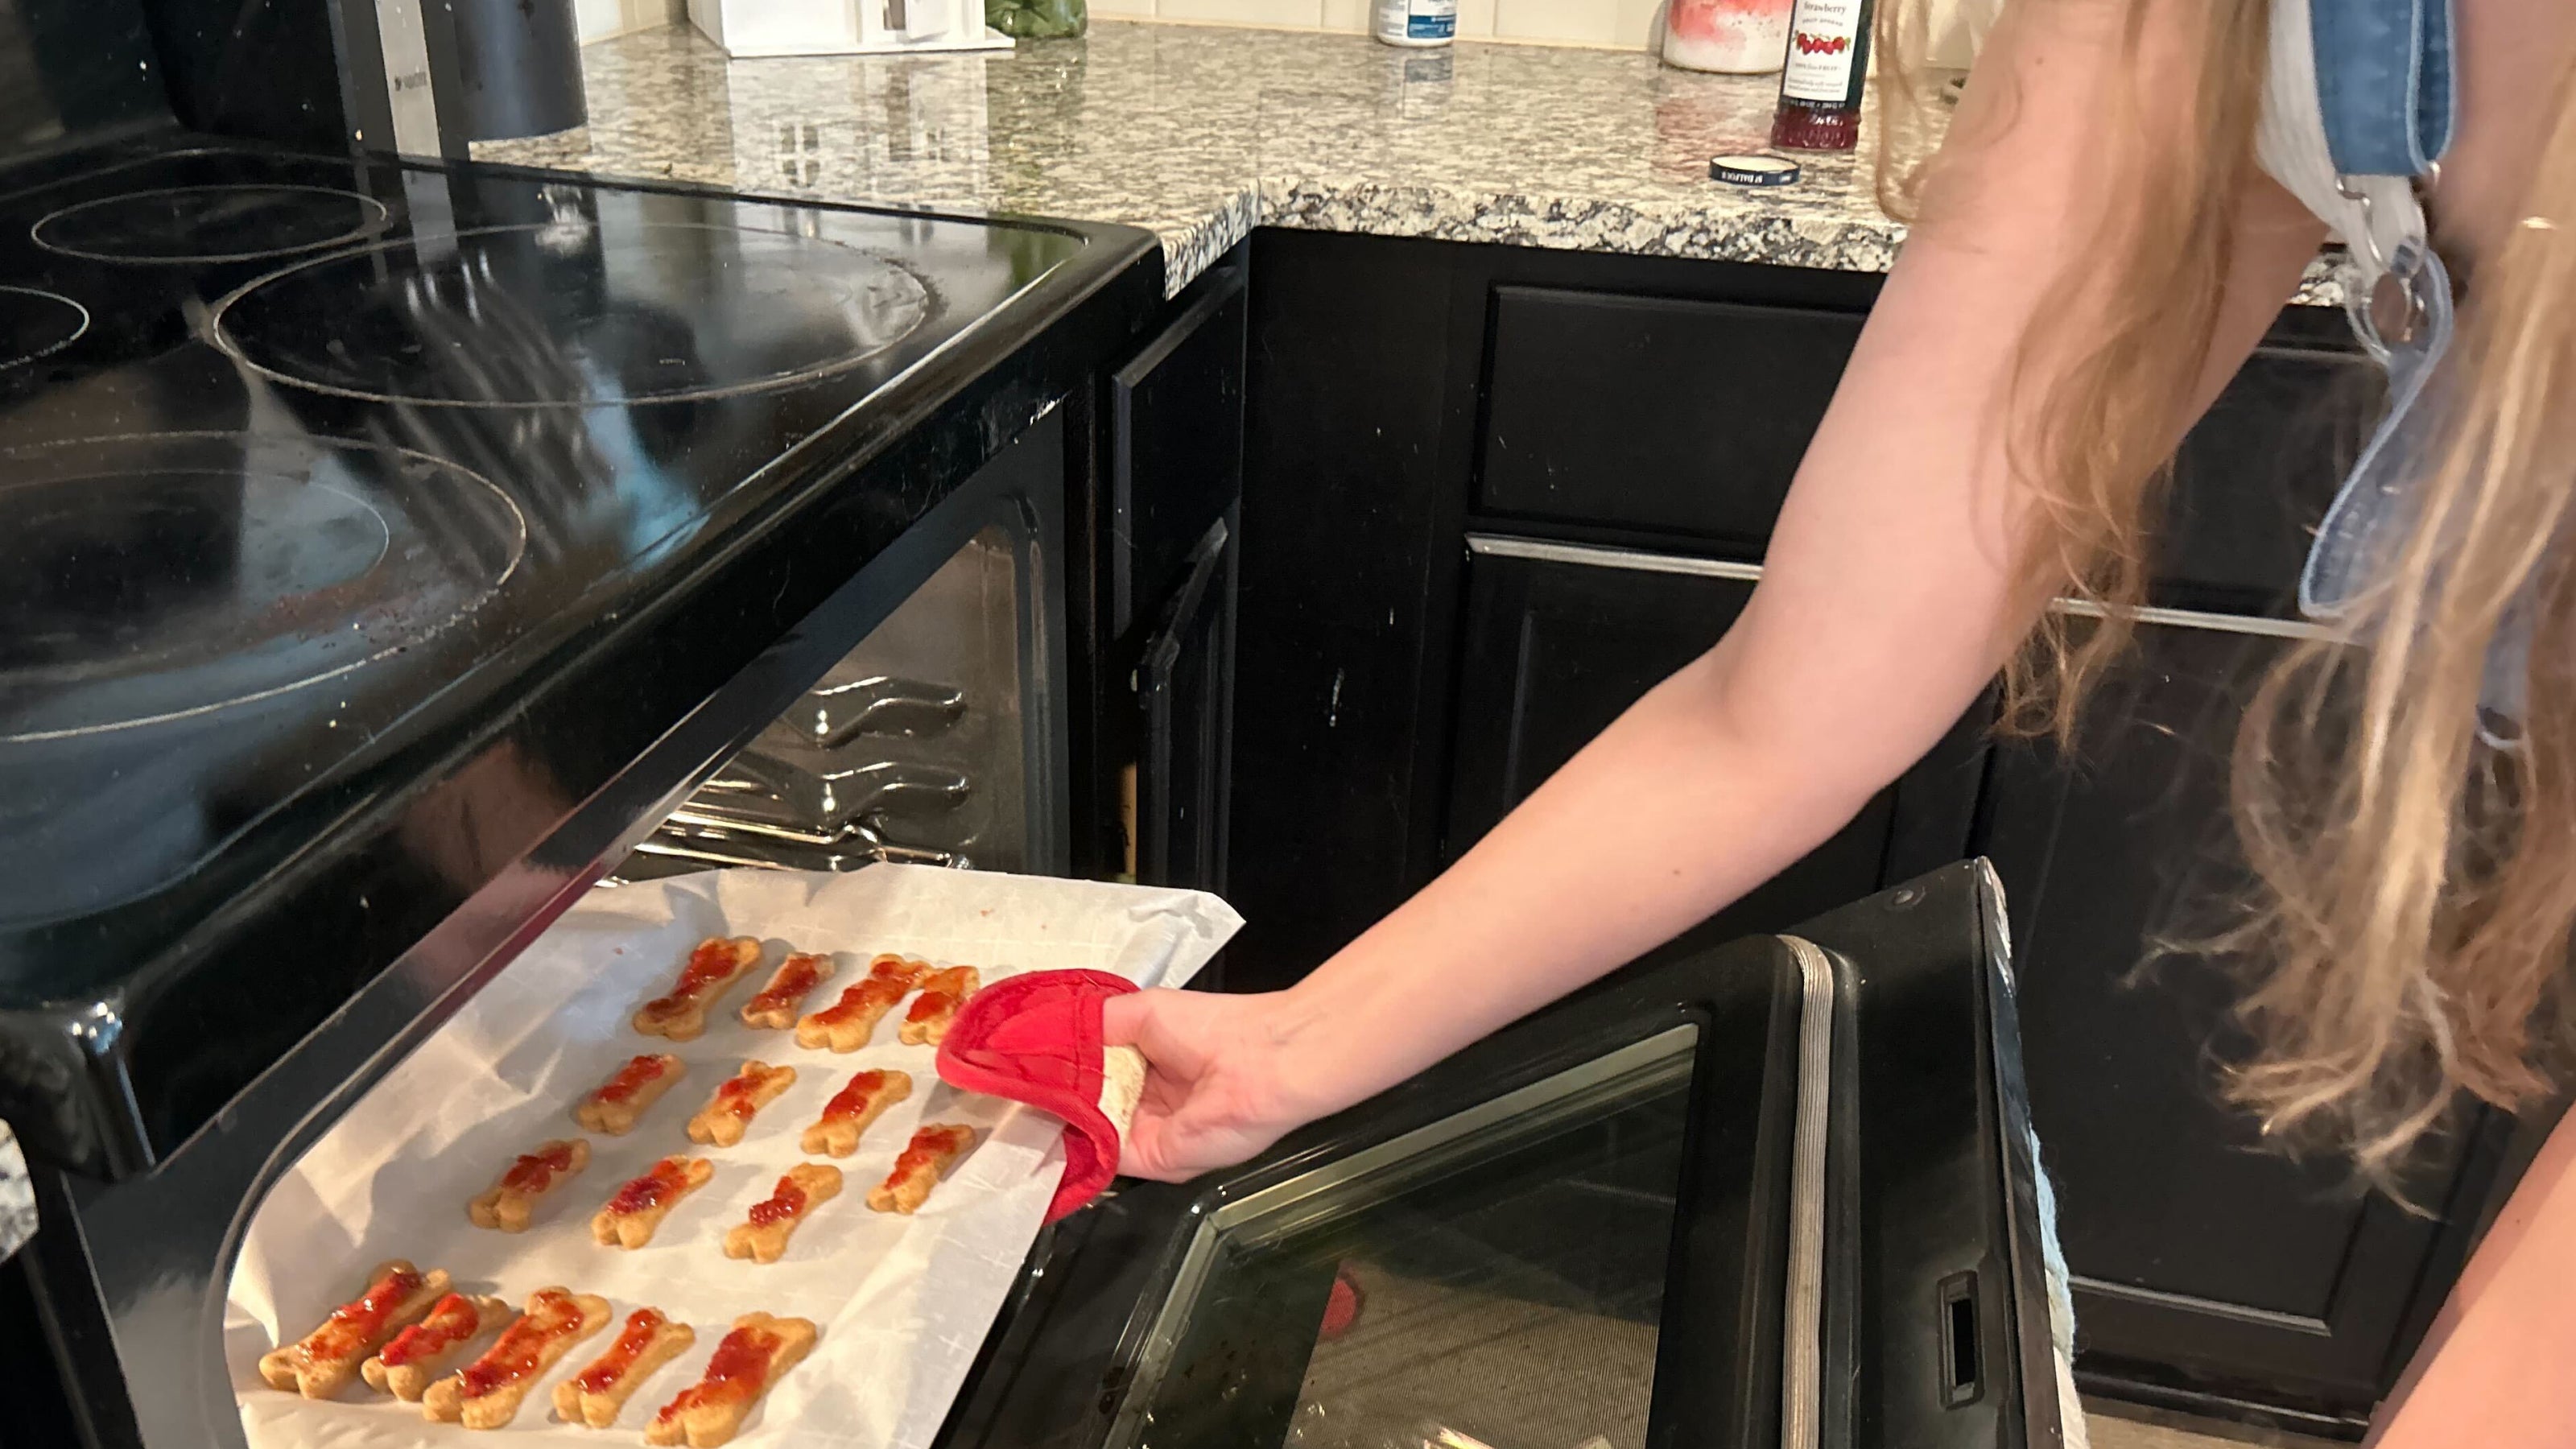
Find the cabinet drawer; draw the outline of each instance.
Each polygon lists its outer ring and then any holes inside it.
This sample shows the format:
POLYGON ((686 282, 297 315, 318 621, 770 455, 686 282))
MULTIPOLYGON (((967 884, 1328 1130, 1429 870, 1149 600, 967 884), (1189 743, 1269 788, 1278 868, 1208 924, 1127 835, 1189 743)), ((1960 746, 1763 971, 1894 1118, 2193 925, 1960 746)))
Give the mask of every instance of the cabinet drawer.
POLYGON ((1759 549, 1844 368, 1864 320, 1860 314, 1506 286, 1497 287, 1476 498, 1481 511, 1690 534, 1759 549))

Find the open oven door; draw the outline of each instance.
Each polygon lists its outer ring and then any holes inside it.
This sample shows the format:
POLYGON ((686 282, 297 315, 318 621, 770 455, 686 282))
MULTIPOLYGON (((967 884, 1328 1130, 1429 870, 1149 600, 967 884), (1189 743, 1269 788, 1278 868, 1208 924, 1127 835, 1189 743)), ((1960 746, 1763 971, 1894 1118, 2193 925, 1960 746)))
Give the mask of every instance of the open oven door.
POLYGON ((2051 1314, 2000 892, 1984 863, 1971 861, 1845 908, 1785 936, 1672 946, 1239 1168, 1183 1187, 1134 1184, 1061 1226, 944 1435, 949 1446, 1293 1446, 1297 1449, 1611 1449, 1782 1446, 1796 1449, 2050 1448, 2071 1440, 2051 1314))

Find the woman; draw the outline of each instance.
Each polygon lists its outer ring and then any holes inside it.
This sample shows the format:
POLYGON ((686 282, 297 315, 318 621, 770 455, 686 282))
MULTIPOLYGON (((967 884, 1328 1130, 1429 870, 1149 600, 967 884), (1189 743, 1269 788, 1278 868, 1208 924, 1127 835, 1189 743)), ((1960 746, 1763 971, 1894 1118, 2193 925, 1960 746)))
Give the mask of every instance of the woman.
MULTIPOLYGON (((2398 393, 2451 294, 2395 224, 2416 205, 2402 176, 2365 216, 2318 155, 2300 169, 2298 113, 2409 74, 2303 63, 2310 2, 2324 27, 2410 14, 2380 0, 2202 0, 2017 0, 2002 16, 1921 190, 1921 210, 1778 520, 1762 582, 1737 625, 1707 654, 1658 686, 1428 888, 1284 993, 1231 997, 1150 991, 1112 1004, 1109 1035, 1143 1049, 1153 1069, 1123 1168, 1175 1180, 1249 1157, 1294 1126, 1357 1101, 1692 925, 1826 838, 1940 736, 2002 668, 2013 714, 2064 730, 2087 682, 2124 642, 2119 607, 2139 601, 2158 467, 2251 349, 2338 219, 2371 274, 2398 393), (2109 625, 2068 638, 2044 605, 2068 592, 2110 605, 2109 625)), ((2576 9, 2561 0, 2457 0, 2455 135, 2425 201, 2433 243, 2468 295, 2456 337, 2309 581, 2363 650, 2320 643, 2285 661, 2252 710, 2235 765, 2240 833, 2263 883, 2236 941, 2270 965, 2244 1007, 2261 1049, 2228 1083, 2271 1132, 2334 1141, 2376 1178, 2463 1093, 2520 1108, 2548 1090, 2533 1058, 2557 1023, 2576 888, 2576 556, 2564 539, 2576 450, 2576 9)), ((2391 1446, 2575 1444, 2576 1126, 2559 1130, 2468 1269, 2381 1432, 2391 1446)))

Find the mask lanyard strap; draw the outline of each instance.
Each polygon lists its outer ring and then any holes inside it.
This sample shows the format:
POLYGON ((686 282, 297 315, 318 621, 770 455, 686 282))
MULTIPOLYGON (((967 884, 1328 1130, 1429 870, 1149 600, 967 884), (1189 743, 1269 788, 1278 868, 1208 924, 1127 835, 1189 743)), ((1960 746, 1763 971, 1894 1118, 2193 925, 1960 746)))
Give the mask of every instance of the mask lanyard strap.
POLYGON ((2425 392, 2451 338, 2451 279, 2432 246, 2416 183, 2434 173, 2453 126, 2451 11, 2445 0, 2272 0, 2270 65, 2256 148, 2262 165, 2345 240, 2348 256, 2338 276, 2358 339, 2389 372, 2389 410, 2333 504, 2301 576, 2300 608, 2312 617, 2334 619, 2344 614, 2393 530, 2411 524, 2414 500, 2408 466, 2426 426, 2425 392))

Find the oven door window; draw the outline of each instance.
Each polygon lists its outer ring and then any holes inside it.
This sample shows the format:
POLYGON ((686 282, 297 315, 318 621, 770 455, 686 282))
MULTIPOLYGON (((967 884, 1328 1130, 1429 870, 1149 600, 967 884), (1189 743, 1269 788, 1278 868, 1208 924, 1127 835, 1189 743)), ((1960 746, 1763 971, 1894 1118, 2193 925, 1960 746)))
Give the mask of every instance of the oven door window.
POLYGON ((1109 1442, 1114 1445, 1277 1445, 1308 1449, 1636 1449, 1645 1442, 1682 1166, 1697 1026, 1684 1025, 1241 1198, 1210 1213, 1192 1234, 1170 1293, 1142 1324, 1133 1385, 1109 1442))

